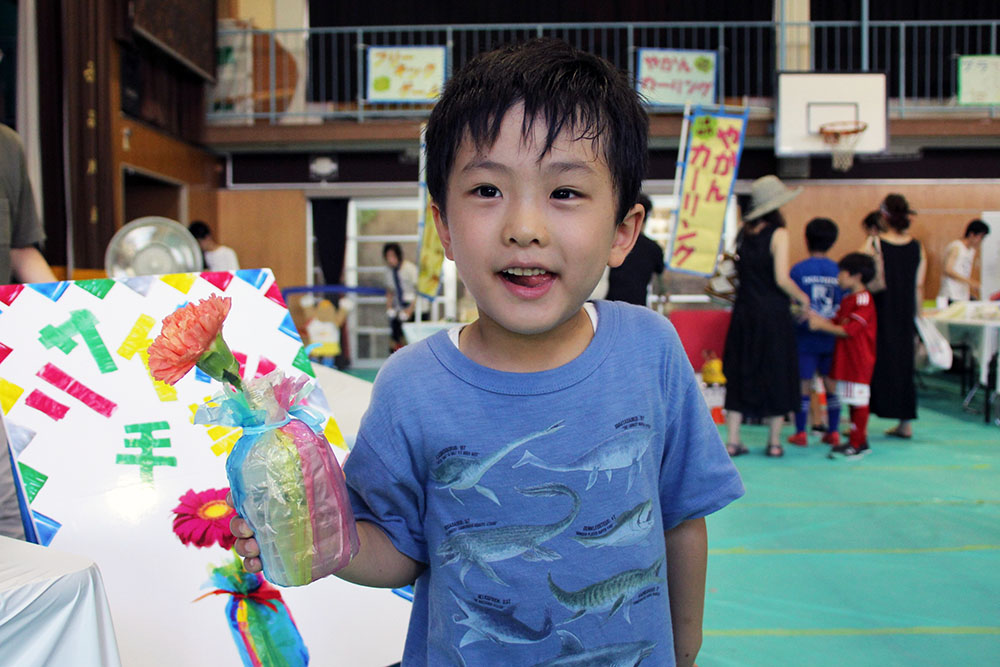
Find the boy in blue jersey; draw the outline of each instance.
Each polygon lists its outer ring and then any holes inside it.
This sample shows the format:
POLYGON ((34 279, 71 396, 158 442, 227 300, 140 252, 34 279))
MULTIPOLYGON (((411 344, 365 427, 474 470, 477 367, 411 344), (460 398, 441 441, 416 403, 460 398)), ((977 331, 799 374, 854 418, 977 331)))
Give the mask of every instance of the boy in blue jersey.
MULTIPOLYGON (((337 576, 366 586, 397 587, 414 583, 414 599, 402 665, 640 664, 691 665, 701 645, 707 547, 704 517, 743 495, 743 485, 724 448, 679 341, 668 321, 651 310, 618 302, 586 302, 606 267, 621 264, 641 229, 644 208, 636 204, 646 155, 647 119, 631 80, 604 60, 553 40, 537 40, 476 57, 450 80, 431 115, 426 132, 428 185, 441 242, 478 306, 478 320, 404 347, 382 366, 345 470, 361 541, 359 553, 337 576)), ((236 547, 251 570, 260 570, 255 541, 241 538, 236 547)), ((250 538, 245 522, 234 520, 234 534, 250 538)))
MULTIPOLYGON (((806 321, 799 323, 796 334, 801 385, 800 406, 795 415, 795 433, 787 439, 789 443, 800 446, 807 446, 807 423, 813 379, 817 375, 822 379, 827 399, 827 430, 821 441, 834 446, 839 445, 839 434, 840 402, 835 390, 837 384, 829 378, 833 356, 835 337, 823 331, 812 331, 806 321)), ((838 266, 827 254, 838 237, 838 228, 832 220, 825 218, 814 218, 806 226, 805 234, 809 257, 793 266, 789 275, 803 291, 810 296, 810 309, 823 318, 830 319, 835 315, 840 302, 842 291, 838 284, 838 266)))

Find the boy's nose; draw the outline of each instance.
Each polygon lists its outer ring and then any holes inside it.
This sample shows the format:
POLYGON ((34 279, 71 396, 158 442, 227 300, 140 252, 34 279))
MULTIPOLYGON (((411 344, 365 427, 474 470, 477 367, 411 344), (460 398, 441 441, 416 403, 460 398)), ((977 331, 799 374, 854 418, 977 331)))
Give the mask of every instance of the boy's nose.
POLYGON ((532 206, 521 206, 513 208, 508 217, 504 231, 506 242, 520 246, 525 247, 535 244, 545 246, 548 242, 547 226, 543 213, 532 206))

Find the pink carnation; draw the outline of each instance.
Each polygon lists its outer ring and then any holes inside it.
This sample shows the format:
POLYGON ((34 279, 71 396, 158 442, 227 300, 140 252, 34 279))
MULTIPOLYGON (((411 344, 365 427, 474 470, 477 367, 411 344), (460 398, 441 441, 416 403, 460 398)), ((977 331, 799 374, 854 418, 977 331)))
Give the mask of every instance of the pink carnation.
POLYGON ((221 331, 222 325, 231 307, 231 299, 212 295, 196 304, 190 303, 164 318, 160 334, 148 348, 150 372, 155 379, 173 385, 191 370, 212 344, 221 331))

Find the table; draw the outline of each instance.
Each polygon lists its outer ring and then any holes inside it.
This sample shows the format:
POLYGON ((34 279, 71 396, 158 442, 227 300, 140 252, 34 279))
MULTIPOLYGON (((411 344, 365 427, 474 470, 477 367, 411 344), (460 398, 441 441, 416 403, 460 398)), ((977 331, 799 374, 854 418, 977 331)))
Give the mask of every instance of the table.
POLYGON ((980 329, 978 357, 980 366, 978 381, 979 385, 985 388, 984 409, 984 418, 988 424, 991 420, 991 407, 993 398, 997 390, 997 360, 1000 347, 1000 320, 990 319, 979 319, 955 318, 939 313, 927 317, 950 342, 954 342, 959 336, 951 327, 980 329))
POLYGON ((0 666, 34 667, 68 665, 121 666, 120 657, 101 575, 95 563, 89 559, 14 539, 0 536, 0 666))

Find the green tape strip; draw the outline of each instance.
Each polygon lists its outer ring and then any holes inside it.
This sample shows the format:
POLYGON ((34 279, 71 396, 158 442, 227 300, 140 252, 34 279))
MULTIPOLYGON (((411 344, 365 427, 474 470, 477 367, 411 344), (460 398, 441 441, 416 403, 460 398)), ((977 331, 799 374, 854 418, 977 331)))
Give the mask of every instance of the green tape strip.
POLYGON ((108 279, 93 279, 89 280, 75 281, 77 286, 92 294, 102 300, 110 291, 115 284, 115 281, 108 279))
POLYGON ((292 366, 302 371, 311 377, 315 377, 315 373, 312 367, 312 363, 309 359, 304 346, 299 348, 299 350, 292 363, 292 366))
POLYGON ((39 335, 39 340, 47 349, 56 348, 60 349, 63 353, 67 354, 78 345, 74 339, 78 331, 71 319, 58 326, 47 325, 40 330, 39 335))
POLYGON ((71 311, 71 320, 83 339, 102 374, 116 371, 117 367, 111 355, 100 336, 96 328, 98 321, 94 315, 87 309, 71 311))

